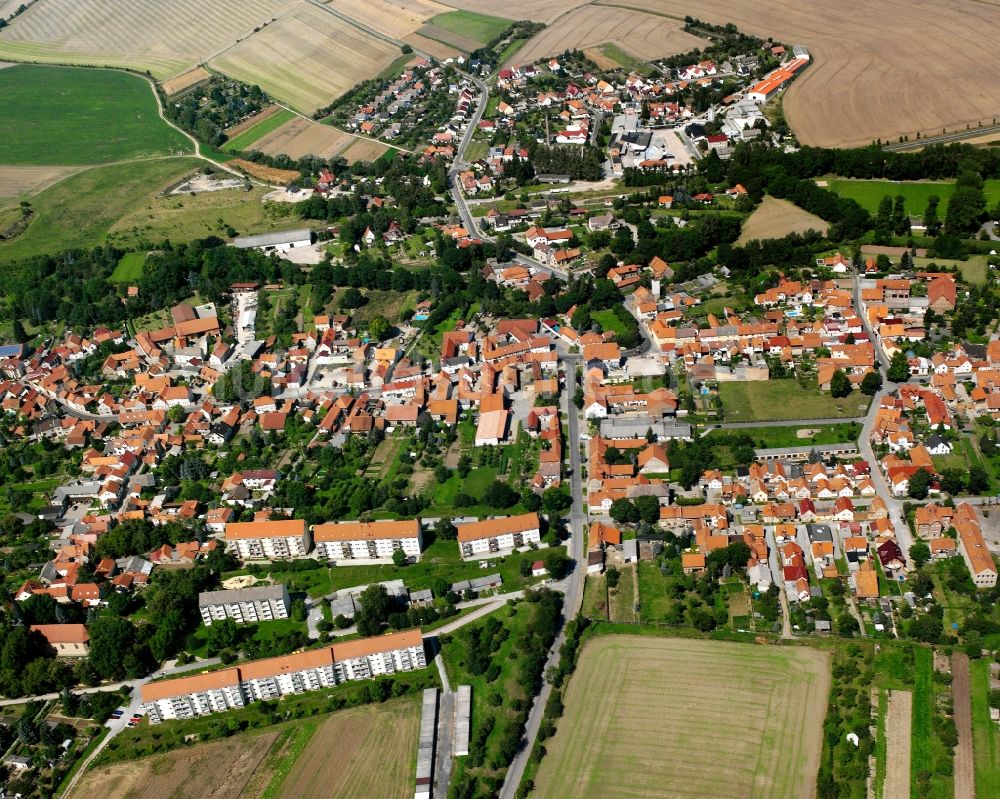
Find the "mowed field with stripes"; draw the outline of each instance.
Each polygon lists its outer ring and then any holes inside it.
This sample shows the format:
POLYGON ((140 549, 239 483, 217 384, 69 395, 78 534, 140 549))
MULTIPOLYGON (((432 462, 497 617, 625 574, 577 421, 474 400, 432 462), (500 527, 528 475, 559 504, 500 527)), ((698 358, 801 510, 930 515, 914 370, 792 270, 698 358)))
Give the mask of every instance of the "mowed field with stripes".
POLYGON ((800 647, 765 646, 702 640, 621 635, 597 637, 586 643, 564 698, 565 710, 554 736, 545 743, 547 753, 539 768, 532 797, 554 799, 644 798, 697 799, 724 797, 747 799, 811 799, 814 795, 830 681, 829 654, 800 647))

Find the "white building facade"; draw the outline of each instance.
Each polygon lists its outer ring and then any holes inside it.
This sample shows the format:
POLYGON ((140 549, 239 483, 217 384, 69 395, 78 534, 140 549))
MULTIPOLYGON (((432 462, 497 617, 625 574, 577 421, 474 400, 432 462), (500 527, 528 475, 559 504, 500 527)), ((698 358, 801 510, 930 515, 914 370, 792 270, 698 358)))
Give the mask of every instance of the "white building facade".
POLYGON ((540 520, 537 513, 529 513, 516 516, 490 519, 459 525, 457 537, 462 557, 466 559, 492 554, 511 551, 517 548, 540 542, 540 520))

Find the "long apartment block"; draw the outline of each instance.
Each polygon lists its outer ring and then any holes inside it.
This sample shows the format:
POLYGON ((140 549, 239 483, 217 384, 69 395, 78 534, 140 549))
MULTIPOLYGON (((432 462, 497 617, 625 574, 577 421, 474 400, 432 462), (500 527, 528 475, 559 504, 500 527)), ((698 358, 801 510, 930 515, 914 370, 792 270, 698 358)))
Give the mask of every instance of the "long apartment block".
POLYGON ((154 724, 173 719, 186 719, 244 707, 251 702, 277 699, 284 696, 333 687, 346 681, 368 679, 383 675, 415 670, 427 667, 422 632, 418 629, 347 642, 285 656, 249 662, 218 671, 143 684, 141 692, 142 710, 154 724))
POLYGON ((462 558, 467 559, 507 552, 540 541, 540 520, 537 513, 528 513, 514 516, 489 519, 457 525, 457 537, 462 558))
POLYGON ((423 547, 420 523, 417 519, 399 521, 387 520, 368 522, 332 522, 316 525, 312 530, 317 557, 329 560, 382 560, 391 559, 395 551, 400 550, 408 557, 419 558, 423 547))
POLYGON ((261 560, 299 558, 305 558, 312 547, 311 533, 305 521, 301 519, 274 520, 227 523, 225 530, 225 538, 227 549, 243 560, 261 560))

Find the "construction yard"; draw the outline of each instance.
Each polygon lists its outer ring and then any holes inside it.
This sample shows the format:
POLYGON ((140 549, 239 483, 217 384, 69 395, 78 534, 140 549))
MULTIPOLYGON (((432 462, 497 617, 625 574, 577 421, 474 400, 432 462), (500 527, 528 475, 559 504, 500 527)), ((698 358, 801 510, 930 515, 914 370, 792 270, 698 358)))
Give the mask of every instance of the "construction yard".
POLYGON ((814 796, 830 677, 828 654, 816 650, 685 639, 612 635, 588 640, 564 697, 565 710, 535 778, 533 797, 593 799, 616 796, 688 798, 735 797, 770 799, 810 799, 814 796))

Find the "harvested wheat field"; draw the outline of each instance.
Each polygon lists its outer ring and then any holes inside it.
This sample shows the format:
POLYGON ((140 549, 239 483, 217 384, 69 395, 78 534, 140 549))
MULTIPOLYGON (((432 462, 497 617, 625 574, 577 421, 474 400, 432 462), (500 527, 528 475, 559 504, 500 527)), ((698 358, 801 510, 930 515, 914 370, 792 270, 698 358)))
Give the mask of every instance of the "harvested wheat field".
POLYGON ((899 135, 934 134, 1000 118, 1000 84, 994 70, 983 68, 1000 58, 1000 4, 971 0, 955 0, 946 4, 932 0, 883 0, 877 3, 856 0, 828 3, 817 0, 775 0, 764 5, 754 0, 703 0, 695 6, 688 0, 601 0, 608 5, 648 9, 683 18, 689 12, 710 23, 734 23, 742 30, 766 37, 771 35, 786 43, 807 45, 815 61, 797 78, 785 94, 784 109, 787 120, 804 143, 821 146, 865 145, 876 139, 896 140, 899 135))
POLYGON ((612 8, 595 5, 587 5, 564 15, 539 33, 517 52, 514 60, 518 63, 529 63, 561 53, 567 49, 583 49, 606 43, 613 43, 640 60, 644 61, 688 51, 706 44, 705 40, 682 31, 684 22, 622 8, 612 8))
POLYGON ((0 198, 20 197, 36 193, 59 181, 64 177, 76 171, 77 167, 49 166, 0 166, 0 198))
POLYGON ((382 155, 389 149, 386 145, 374 140, 359 138, 355 138, 351 144, 339 153, 350 163, 354 163, 360 161, 372 161, 378 158, 382 155))
POLYGON ((207 81, 211 78, 211 74, 204 68, 199 66, 162 83, 161 87, 164 93, 168 96, 174 95, 190 88, 200 83, 207 81))
POLYGON ((210 66, 247 83, 258 85, 272 96, 307 114, 327 104, 361 81, 377 75, 400 55, 399 48, 364 31, 332 13, 310 3, 302 3, 289 13, 212 60, 210 66))
POLYGON ((765 196, 762 202, 744 222, 738 244, 744 244, 748 241, 781 238, 791 233, 804 233, 810 229, 826 234, 829 227, 827 222, 786 200, 765 196))
POLYGON ((912 691, 890 691, 886 719, 886 772, 883 795, 885 799, 910 799, 911 741, 912 691))
POLYGON ((440 60, 456 57, 462 53, 458 48, 432 39, 429 39, 416 33, 406 35, 404 41, 412 46, 415 50, 433 57, 440 60))
POLYGON ((223 741, 212 742, 142 759, 119 763, 93 770, 84 776, 73 795, 79 797, 99 796, 103 799, 173 799, 177 797, 198 797, 202 799, 238 799, 255 772, 261 765, 278 736, 276 730, 228 738, 223 741))
POLYGON ((351 137, 335 128, 297 116, 253 143, 253 148, 269 155, 285 154, 292 158, 298 159, 306 155, 316 155, 323 158, 328 158, 336 154, 348 144, 351 137))
POLYGON ((328 4, 339 12, 395 39, 403 39, 418 29, 430 18, 453 9, 434 0, 330 0, 328 4))
POLYGON ((442 0, 445 4, 455 8, 493 16, 499 15, 512 20, 529 20, 550 23, 561 15, 572 9, 586 4, 587 0, 514 0, 500 4, 492 0, 442 0))
POLYGON ((828 653, 806 648, 755 645, 690 639, 629 636, 601 636, 586 642, 564 698, 565 710, 535 778, 533 797, 600 799, 607 797, 662 797, 666 799, 703 799, 708 796, 747 799, 811 799, 814 794, 830 680, 828 653))
POLYGON ((6 28, 0 38, 0 56, 29 61, 123 66, 150 71, 157 78, 170 78, 188 70, 295 5, 297 0, 220 0, 210 3, 193 0, 46 0, 34 4, 6 28))
POLYGON ((283 170, 267 166, 243 159, 233 159, 227 162, 228 166, 239 170, 253 177, 275 185, 287 185, 298 178, 299 172, 292 170, 283 170))
POLYGON ((299 755, 283 783, 277 799, 325 799, 329 797, 377 797, 381 799, 408 799, 413 795, 415 759, 419 732, 420 704, 415 696, 377 706, 361 707, 332 714, 316 731, 304 751, 299 755))

